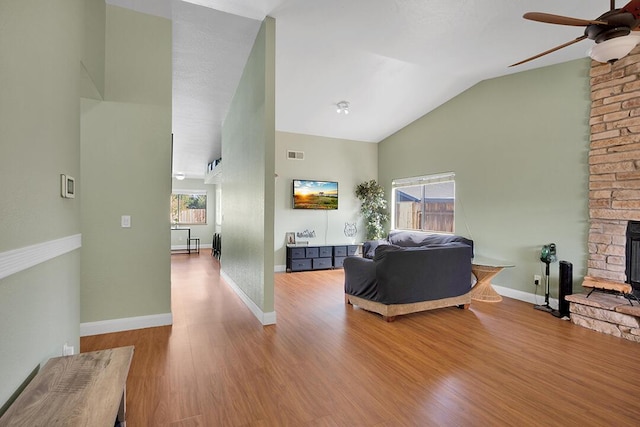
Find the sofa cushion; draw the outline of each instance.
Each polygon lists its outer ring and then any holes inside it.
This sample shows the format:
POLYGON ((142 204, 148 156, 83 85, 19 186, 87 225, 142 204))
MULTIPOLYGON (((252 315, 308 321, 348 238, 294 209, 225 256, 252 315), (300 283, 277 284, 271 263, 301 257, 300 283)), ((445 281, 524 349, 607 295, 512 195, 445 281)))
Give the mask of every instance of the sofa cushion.
POLYGON ((456 235, 429 233, 417 231, 393 230, 389 234, 388 240, 391 244, 403 247, 411 247, 430 246, 436 244, 444 244, 454 242, 459 242, 470 246, 472 250, 472 258, 473 256, 473 241, 464 237, 456 235))

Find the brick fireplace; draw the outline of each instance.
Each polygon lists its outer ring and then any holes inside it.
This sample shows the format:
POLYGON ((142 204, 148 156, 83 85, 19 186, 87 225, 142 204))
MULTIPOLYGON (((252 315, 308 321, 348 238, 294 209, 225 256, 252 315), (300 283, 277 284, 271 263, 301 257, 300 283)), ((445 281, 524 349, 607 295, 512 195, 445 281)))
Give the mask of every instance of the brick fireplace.
POLYGON ((587 275, 625 283, 625 252, 627 224, 629 220, 640 220, 640 47, 636 47, 630 55, 613 64, 602 64, 592 61, 590 74, 591 78, 591 96, 592 100, 590 121, 591 139, 589 158, 589 205, 590 227, 588 242, 589 253, 587 275))
MULTIPOLYGON (((588 252, 587 276, 617 282, 626 282, 626 262, 627 226, 630 221, 640 221, 640 47, 636 47, 630 55, 613 64, 602 64, 592 61, 590 73, 591 98, 589 168, 589 207, 590 227, 588 239, 588 252)), ((632 306, 622 297, 596 292, 586 299, 584 295, 574 295, 567 297, 571 304, 571 319, 573 323, 602 332, 640 342, 640 305, 632 306)))

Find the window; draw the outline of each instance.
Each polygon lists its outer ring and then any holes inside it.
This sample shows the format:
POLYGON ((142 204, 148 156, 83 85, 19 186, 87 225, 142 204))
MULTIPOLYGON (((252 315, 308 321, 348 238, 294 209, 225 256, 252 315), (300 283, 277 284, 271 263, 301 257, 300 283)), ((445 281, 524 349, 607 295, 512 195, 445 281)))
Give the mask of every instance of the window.
POLYGON ((171 196, 171 204, 170 219, 172 224, 179 225, 206 225, 207 221, 207 211, 206 213, 207 197, 206 192, 202 190, 174 190, 171 196))
POLYGON ((454 233, 455 189, 455 173, 450 173, 395 180, 392 183, 392 221, 394 229, 417 230, 448 233, 454 233))

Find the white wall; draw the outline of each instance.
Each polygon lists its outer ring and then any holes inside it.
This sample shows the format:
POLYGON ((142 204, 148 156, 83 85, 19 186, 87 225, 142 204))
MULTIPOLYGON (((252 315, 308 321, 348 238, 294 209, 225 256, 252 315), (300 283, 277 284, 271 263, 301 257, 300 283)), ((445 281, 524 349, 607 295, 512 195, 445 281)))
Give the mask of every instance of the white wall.
POLYGON ((377 144, 281 132, 277 132, 275 160, 277 177, 275 181, 275 232, 274 243, 276 271, 284 271, 286 262, 286 253, 285 232, 315 231, 316 237, 297 239, 307 241, 311 244, 332 244, 362 242, 365 238, 366 233, 359 210, 360 204, 355 195, 355 187, 362 182, 372 179, 377 179, 378 149, 377 144), (339 192, 339 209, 334 211, 298 210, 292 209, 292 183, 294 179, 337 181, 339 192), (355 238, 345 236, 345 224, 355 222, 358 232, 355 238), (287 158, 287 150, 304 151, 304 160, 291 160, 287 158))

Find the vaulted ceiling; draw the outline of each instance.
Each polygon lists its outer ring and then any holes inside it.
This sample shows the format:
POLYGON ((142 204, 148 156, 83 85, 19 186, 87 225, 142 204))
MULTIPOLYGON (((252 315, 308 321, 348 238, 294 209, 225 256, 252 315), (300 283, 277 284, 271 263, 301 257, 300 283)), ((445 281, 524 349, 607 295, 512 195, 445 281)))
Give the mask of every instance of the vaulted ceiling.
POLYGON ((523 20, 522 16, 527 10, 594 19, 610 8, 607 0, 528 0, 322 0, 106 0, 111 4, 173 19, 173 102, 174 172, 184 172, 189 177, 202 177, 208 162, 221 155, 220 129, 261 21, 267 15, 276 18, 276 130, 377 143, 482 80, 584 57, 593 42, 587 40, 518 67, 507 68, 511 64, 582 35, 583 28, 545 24, 523 20), (350 115, 336 115, 336 103, 343 100, 350 102, 350 115))

